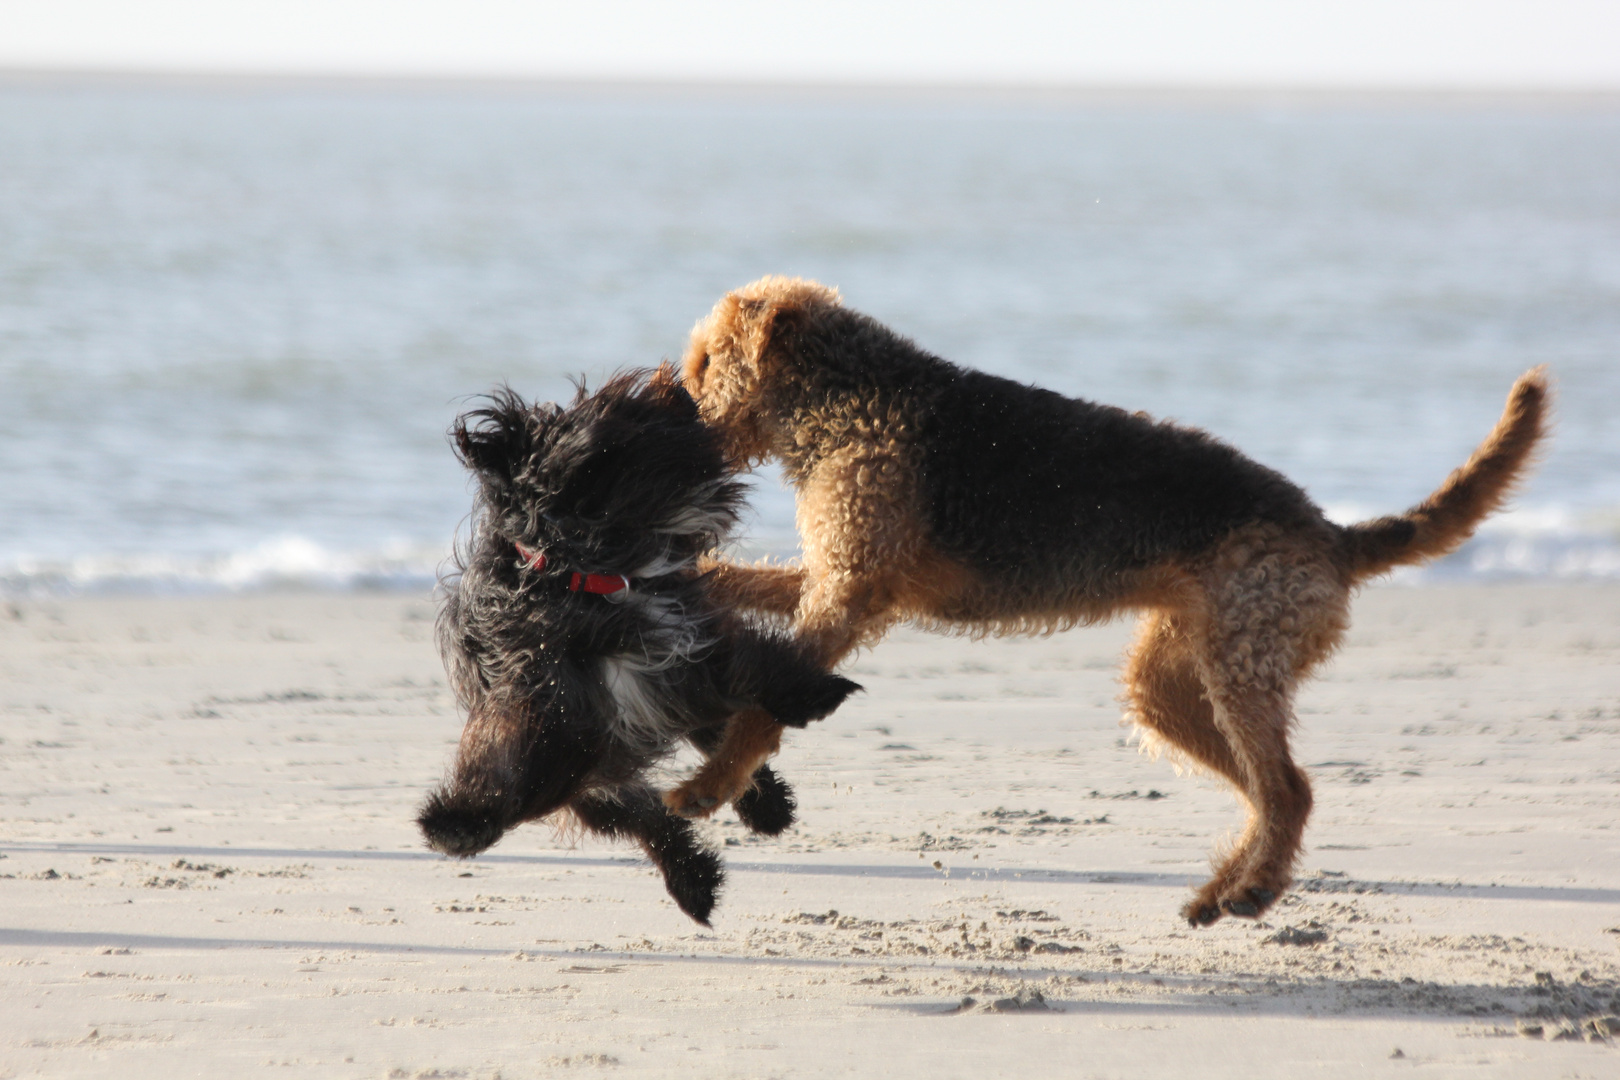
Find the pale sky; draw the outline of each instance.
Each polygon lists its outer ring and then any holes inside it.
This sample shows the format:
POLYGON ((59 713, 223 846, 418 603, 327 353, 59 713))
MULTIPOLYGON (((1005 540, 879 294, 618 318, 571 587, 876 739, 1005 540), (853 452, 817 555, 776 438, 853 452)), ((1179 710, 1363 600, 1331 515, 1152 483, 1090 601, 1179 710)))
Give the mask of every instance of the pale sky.
POLYGON ((573 0, 0 0, 0 67, 230 72, 775 81, 1251 85, 1620 89, 1620 0, 823 0, 573 0))

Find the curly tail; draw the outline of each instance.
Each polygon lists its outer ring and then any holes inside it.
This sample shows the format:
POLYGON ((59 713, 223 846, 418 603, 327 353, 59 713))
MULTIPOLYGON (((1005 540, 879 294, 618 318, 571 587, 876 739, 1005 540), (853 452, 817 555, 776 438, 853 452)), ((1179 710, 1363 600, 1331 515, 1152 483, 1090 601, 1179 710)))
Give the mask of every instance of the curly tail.
POLYGON ((1383 574, 1399 566, 1423 562, 1452 552, 1470 538, 1479 523, 1503 504, 1523 476, 1546 429, 1550 389, 1545 367, 1538 367, 1522 375, 1513 386, 1502 416, 1493 430, 1464 465, 1452 472, 1445 482, 1423 502, 1401 514, 1343 527, 1342 537, 1351 579, 1357 581, 1383 574))

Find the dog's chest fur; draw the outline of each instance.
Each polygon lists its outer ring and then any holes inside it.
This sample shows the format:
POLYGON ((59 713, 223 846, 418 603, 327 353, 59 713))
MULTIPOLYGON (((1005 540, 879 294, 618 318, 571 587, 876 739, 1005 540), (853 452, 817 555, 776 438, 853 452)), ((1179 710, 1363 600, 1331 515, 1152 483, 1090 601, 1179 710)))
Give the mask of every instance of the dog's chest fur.
POLYGON ((689 680, 692 666, 715 644, 715 635, 707 620, 692 617, 692 603, 665 596, 632 594, 622 601, 626 614, 637 616, 633 636, 636 648, 604 654, 596 662, 597 674, 608 701, 604 704, 609 736, 640 753, 655 753, 685 734, 693 720, 680 684, 689 680))

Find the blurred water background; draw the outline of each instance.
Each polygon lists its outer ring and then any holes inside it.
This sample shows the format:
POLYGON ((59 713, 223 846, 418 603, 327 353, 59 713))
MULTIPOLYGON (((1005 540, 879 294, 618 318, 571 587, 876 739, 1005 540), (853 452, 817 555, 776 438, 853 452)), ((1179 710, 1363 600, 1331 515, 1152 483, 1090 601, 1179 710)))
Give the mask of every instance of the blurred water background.
MULTIPOLYGON (((180 591, 288 586, 416 588, 431 582, 470 499, 443 433, 469 397, 504 381, 540 400, 571 394, 568 379, 679 356, 688 330, 722 292, 766 273, 805 275, 842 287, 847 300, 950 359, 1059 390, 1201 425, 1295 478, 1340 520, 1400 510, 1426 495, 1488 431, 1516 374, 1545 362, 1559 381, 1557 428, 1550 452, 1516 504, 1462 553, 1412 579, 1620 576, 1620 104, 1613 100, 1286 99, 668 91, 515 87, 32 81, 14 77, 0 89, 0 589, 16 594, 86 590, 180 591)), ((791 498, 770 473, 758 480, 746 548, 789 555, 794 549, 791 498)))

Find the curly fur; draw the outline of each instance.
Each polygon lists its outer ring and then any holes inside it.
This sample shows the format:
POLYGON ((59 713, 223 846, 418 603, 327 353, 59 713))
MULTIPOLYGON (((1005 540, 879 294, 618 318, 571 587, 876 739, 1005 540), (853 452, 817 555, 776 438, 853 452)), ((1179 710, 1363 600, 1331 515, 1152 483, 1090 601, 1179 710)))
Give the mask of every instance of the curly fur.
MULTIPOLYGON (((1248 829, 1183 912, 1195 925, 1263 912, 1289 884, 1311 802, 1309 783, 1288 754, 1295 688, 1339 643, 1347 627, 1351 590, 1372 576, 1456 550, 1521 479, 1544 432, 1548 385, 1541 368, 1521 377, 1492 436, 1427 501, 1401 515, 1344 527, 1333 524, 1295 484, 1202 431, 1031 387, 948 363, 844 305, 836 291, 808 281, 772 277, 731 293, 694 330, 682 377, 736 465, 779 459, 794 486, 804 555, 802 567, 715 566, 717 586, 738 606, 792 618, 797 637, 820 662, 830 665, 902 620, 959 633, 1047 632, 1136 610, 1146 613, 1125 671, 1129 717, 1147 733, 1146 745, 1229 779, 1251 808, 1248 829)), ((689 785, 680 796, 701 801, 705 790, 689 785)))
MULTIPOLYGON (((772 724, 801 725, 830 713, 857 686, 816 666, 788 637, 751 628, 714 601, 696 559, 725 540, 735 523, 744 490, 727 468, 715 435, 698 421, 694 404, 668 369, 614 378, 592 395, 582 389, 570 407, 529 406, 508 389, 494 394, 488 407, 461 416, 451 433, 457 452, 479 481, 469 541, 456 552, 457 572, 446 580, 438 627, 439 648, 467 720, 451 775, 422 807, 419 821, 432 848, 465 857, 489 847, 514 825, 566 810, 580 827, 603 835, 636 839, 661 872, 672 897, 693 918, 706 924, 723 877, 719 858, 696 840, 689 823, 671 814, 642 776, 685 741, 712 755, 724 749, 732 714, 769 715, 772 724), (623 574, 631 588, 606 595, 572 590, 574 573, 623 574), (518 547, 546 555, 540 569, 518 547)), ((778 833, 794 819, 791 790, 756 756, 737 812, 756 831, 778 833)))

